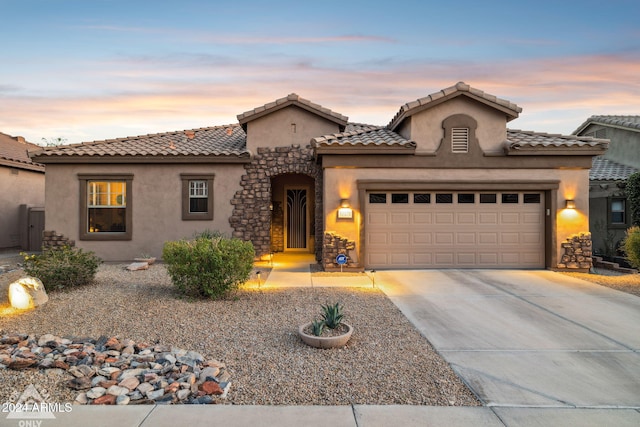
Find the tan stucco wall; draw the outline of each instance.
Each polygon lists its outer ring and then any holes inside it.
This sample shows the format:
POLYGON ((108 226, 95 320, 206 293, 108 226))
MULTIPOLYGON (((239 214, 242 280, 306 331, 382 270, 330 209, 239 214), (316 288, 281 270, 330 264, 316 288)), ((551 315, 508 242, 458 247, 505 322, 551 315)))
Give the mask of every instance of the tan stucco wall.
POLYGON ((506 139, 506 118, 504 114, 481 103, 463 96, 451 100, 415 114, 410 119, 409 124, 400 126, 399 131, 402 136, 416 142, 417 146, 416 153, 425 152, 430 153, 435 151, 439 146, 444 135, 442 123, 449 116, 457 114, 465 114, 475 119, 478 125, 476 133, 480 146, 484 152, 494 152, 502 150, 502 144, 506 139))
POLYGON ((45 198, 45 175, 41 172, 28 171, 28 170, 0 166, 0 248, 16 247, 20 245, 20 229, 19 206, 23 204, 41 207, 44 206, 45 198))
POLYGON ((539 169, 507 170, 464 169, 363 169, 328 168, 324 170, 324 202, 325 230, 335 232, 348 239, 356 241, 356 253, 350 254, 355 258, 361 247, 360 236, 360 228, 363 223, 357 185, 357 180, 395 180, 399 182, 414 181, 447 181, 452 183, 451 187, 455 190, 455 181, 490 181, 508 183, 516 181, 525 181, 529 182, 559 180, 560 184, 557 193, 556 208, 556 254, 560 255, 560 244, 569 236, 589 230, 588 218, 589 212, 588 194, 589 190, 588 170, 582 169, 571 170, 539 169), (355 212, 353 221, 337 219, 337 210, 342 198, 348 198, 355 212), (565 199, 574 199, 576 203, 576 211, 564 211, 565 199))
POLYGON ((251 153, 255 154, 258 147, 276 147, 297 144, 301 146, 309 145, 311 139, 322 135, 335 133, 339 132, 339 125, 295 106, 290 106, 251 121, 247 125, 247 148, 251 153))
POLYGON ((106 261, 129 261, 143 253, 147 253, 160 258, 164 241, 192 237, 194 233, 206 230, 218 230, 230 236, 232 231, 229 224, 229 218, 232 212, 231 200, 239 185, 240 178, 244 171, 242 164, 220 165, 161 165, 65 165, 51 164, 47 166, 46 205, 46 220, 45 229, 54 231, 76 241, 76 246, 93 251, 106 261), (133 221, 132 228, 132 241, 83 241, 78 239, 79 231, 79 182, 77 178, 78 173, 98 174, 103 173, 133 173, 132 194, 133 221), (214 217, 212 221, 182 221, 181 173, 207 174, 214 173, 214 217))

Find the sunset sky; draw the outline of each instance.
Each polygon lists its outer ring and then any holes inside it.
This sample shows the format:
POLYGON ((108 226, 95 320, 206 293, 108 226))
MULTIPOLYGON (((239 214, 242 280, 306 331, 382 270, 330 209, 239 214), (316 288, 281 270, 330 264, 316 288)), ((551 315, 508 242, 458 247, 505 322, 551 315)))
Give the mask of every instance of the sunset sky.
POLYGON ((344 115, 354 122, 386 125, 401 105, 461 81, 517 104, 524 109, 519 118, 509 123, 509 128, 569 134, 592 114, 640 114, 640 2, 636 0, 496 1, 459 0, 454 2, 418 0, 392 1, 240 1, 0 0, 0 53, 0 132, 22 136, 37 144, 43 139, 62 138, 71 143, 236 123, 236 115, 293 92, 344 115))

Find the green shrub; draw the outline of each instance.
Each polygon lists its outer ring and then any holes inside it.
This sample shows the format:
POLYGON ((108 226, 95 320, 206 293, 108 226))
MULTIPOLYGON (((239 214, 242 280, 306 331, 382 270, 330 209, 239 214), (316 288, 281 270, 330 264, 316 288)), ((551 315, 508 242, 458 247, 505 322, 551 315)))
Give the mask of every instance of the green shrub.
POLYGON ((84 252, 83 249, 67 246, 56 248, 50 248, 45 250, 39 255, 29 255, 23 253, 24 263, 23 267, 26 273, 41 280, 46 290, 71 288, 92 283, 95 277, 98 267, 102 260, 90 251, 84 252))
POLYGON ((255 255, 253 245, 249 242, 226 238, 216 235, 212 238, 205 237, 208 235, 202 234, 192 240, 169 241, 164 243, 163 252, 163 258, 172 281, 180 293, 186 296, 205 297, 216 299, 223 298, 249 279, 253 265, 253 260, 255 255))
POLYGON ((640 227, 635 226, 628 229, 626 233, 626 237, 623 243, 623 248, 626 254, 627 259, 632 266, 640 269, 640 227))

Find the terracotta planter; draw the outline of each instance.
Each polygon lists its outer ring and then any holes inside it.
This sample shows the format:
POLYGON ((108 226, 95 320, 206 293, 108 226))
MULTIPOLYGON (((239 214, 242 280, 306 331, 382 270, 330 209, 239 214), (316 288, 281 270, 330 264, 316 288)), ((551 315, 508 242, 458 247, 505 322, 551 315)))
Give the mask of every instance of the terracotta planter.
POLYGON ((304 330, 311 326, 311 321, 310 323, 304 324, 299 327, 298 333, 302 340, 308 345, 313 347, 325 349, 342 347, 347 343, 351 336, 353 331, 353 327, 343 322, 342 325, 347 326, 347 331, 341 335, 323 337, 305 333, 304 330))

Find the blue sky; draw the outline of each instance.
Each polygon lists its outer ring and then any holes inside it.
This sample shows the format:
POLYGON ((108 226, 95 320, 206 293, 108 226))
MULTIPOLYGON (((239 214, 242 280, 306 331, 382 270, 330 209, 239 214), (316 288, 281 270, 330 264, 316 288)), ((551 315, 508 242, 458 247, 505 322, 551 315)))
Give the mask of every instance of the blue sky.
POLYGON ((38 144, 42 138, 64 138, 70 143, 235 123, 236 115, 293 92, 349 117, 351 121, 385 125, 403 104, 463 81, 484 91, 518 104, 523 110, 519 118, 509 124, 510 128, 569 134, 591 114, 640 114, 640 1, 473 1, 439 2, 406 0, 401 2, 351 1, 245 1, 237 3, 212 1, 0 0, 0 50, 4 58, 0 70, 0 132, 23 136, 38 144))

